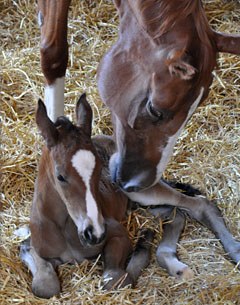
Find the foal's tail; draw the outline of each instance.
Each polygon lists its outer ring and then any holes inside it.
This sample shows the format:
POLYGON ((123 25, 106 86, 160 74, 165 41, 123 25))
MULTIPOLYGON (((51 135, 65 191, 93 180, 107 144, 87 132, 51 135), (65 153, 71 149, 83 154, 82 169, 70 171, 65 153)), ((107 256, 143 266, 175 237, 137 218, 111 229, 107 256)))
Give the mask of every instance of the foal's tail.
POLYGON ((140 232, 140 236, 138 240, 136 245, 129 262, 126 269, 127 273, 129 274, 132 279, 134 284, 135 284, 143 269, 147 267, 149 263, 150 259, 150 254, 151 244, 153 240, 154 236, 154 232, 150 229, 144 229, 140 232))

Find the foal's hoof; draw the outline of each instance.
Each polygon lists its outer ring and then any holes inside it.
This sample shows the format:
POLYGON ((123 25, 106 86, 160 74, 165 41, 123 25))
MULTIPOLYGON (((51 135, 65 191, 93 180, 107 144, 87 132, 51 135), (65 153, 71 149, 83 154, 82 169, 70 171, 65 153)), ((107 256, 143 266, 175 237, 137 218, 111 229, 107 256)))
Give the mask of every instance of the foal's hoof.
POLYGON ((185 264, 178 260, 176 253, 169 251, 169 249, 165 247, 160 244, 157 250, 156 257, 157 255, 157 260, 160 266, 168 271, 169 275, 174 276, 176 279, 181 280, 189 280, 193 278, 194 274, 192 270, 185 264))
POLYGON ((234 240, 229 246, 229 248, 225 248, 226 252, 228 252, 228 255, 233 263, 235 264, 239 264, 237 266, 238 269, 240 269, 240 241, 238 240, 234 240))
POLYGON ((182 269, 176 272, 176 274, 174 275, 177 279, 182 280, 189 280, 193 278, 194 276, 194 272, 186 265, 187 266, 182 269))
POLYGON ((32 290, 34 294, 35 295, 41 298, 43 298, 47 299, 52 297, 60 293, 60 283, 56 273, 54 270, 46 270, 43 272, 39 271, 34 275, 32 283, 32 290))
POLYGON ((104 289, 108 290, 122 288, 129 285, 133 285, 133 281, 129 274, 124 270, 118 269, 117 270, 113 270, 105 271, 103 275, 103 284, 104 282, 103 289, 104 289))

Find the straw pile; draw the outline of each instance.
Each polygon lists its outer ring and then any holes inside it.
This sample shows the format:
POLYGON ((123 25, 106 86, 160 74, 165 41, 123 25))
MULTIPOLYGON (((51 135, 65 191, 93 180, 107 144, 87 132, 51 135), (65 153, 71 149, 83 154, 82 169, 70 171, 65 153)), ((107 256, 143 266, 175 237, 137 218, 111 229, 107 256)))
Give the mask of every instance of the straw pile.
MULTIPOLYGON (((1 201, 0 304, 95 304, 146 304, 240 304, 240 272, 228 260, 220 244, 209 230, 188 219, 179 247, 179 254, 182 260, 191 266, 195 274, 194 279, 188 282, 178 282, 158 266, 154 254, 156 247, 161 235, 161 224, 148 215, 147 211, 139 209, 129 214, 127 225, 133 240, 139 227, 153 227, 157 233, 153 248, 153 255, 150 266, 143 273, 135 289, 127 288, 115 291, 105 292, 100 287, 102 265, 99 260, 92 262, 85 262, 80 265, 62 266, 59 271, 62 284, 62 294, 49 300, 37 299, 31 292, 31 277, 20 261, 18 249, 21 239, 13 234, 16 229, 28 224, 38 159, 40 155, 41 141, 33 119, 37 97, 43 96, 43 76, 40 69, 39 56, 39 30, 36 19, 36 1, 24 0, 15 1, 0 0, 1 14, 1 142, 1 201)), ((240 240, 239 179, 239 165, 240 147, 239 143, 240 85, 240 58, 232 55, 221 55, 218 61, 219 65, 209 98, 196 112, 179 140, 173 157, 165 174, 165 178, 173 178, 183 182, 190 183, 199 188, 211 199, 216 199, 223 212, 227 223, 235 236, 240 240)), ((110 1, 79 1, 73 0, 69 18, 69 46, 70 56, 66 88, 66 113, 71 117, 73 113, 76 99, 82 92, 86 92, 94 110, 94 133, 111 133, 111 125, 108 111, 101 103, 96 87, 96 69, 102 55, 116 38, 118 19, 115 9, 110 1)), ((205 0, 205 4, 208 17, 213 27, 222 31, 239 33, 240 1, 205 0)))

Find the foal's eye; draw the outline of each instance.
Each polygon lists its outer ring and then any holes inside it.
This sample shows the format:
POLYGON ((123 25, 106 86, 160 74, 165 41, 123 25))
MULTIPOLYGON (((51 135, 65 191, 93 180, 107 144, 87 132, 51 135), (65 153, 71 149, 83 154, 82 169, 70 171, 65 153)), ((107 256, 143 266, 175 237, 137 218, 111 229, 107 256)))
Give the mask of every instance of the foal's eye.
POLYGON ((148 101, 146 106, 147 108, 147 110, 150 116, 154 119, 155 119, 155 123, 156 122, 163 120, 164 116, 162 111, 154 109, 152 105, 151 101, 148 101))
POLYGON ((57 179, 61 182, 67 182, 65 178, 60 174, 57 176, 57 179))

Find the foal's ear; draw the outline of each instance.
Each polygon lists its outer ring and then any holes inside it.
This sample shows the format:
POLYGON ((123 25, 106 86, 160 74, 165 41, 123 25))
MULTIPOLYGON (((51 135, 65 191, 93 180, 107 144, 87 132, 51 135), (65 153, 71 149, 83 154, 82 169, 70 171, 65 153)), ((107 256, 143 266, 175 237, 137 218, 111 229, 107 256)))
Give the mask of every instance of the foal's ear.
POLYGON ((192 79, 197 71, 195 68, 186 61, 182 59, 182 56, 183 52, 181 51, 175 51, 177 50, 170 52, 166 61, 167 62, 165 62, 168 67, 169 71, 172 76, 175 76, 180 78, 184 80, 188 80, 192 79))
POLYGON ((240 35, 233 35, 215 32, 214 33, 214 38, 218 52, 232 53, 233 54, 240 55, 240 35))
POLYGON ((77 103, 76 107, 76 111, 77 125, 83 129, 89 137, 91 136, 92 126, 92 116, 93 116, 91 107, 88 102, 86 98, 86 93, 85 93, 81 95, 77 103))
POLYGON ((56 145, 58 137, 58 132, 53 122, 48 117, 46 108, 42 100, 40 98, 38 101, 38 105, 36 113, 36 122, 39 129, 43 137, 46 142, 46 144, 49 149, 55 145, 56 145))

